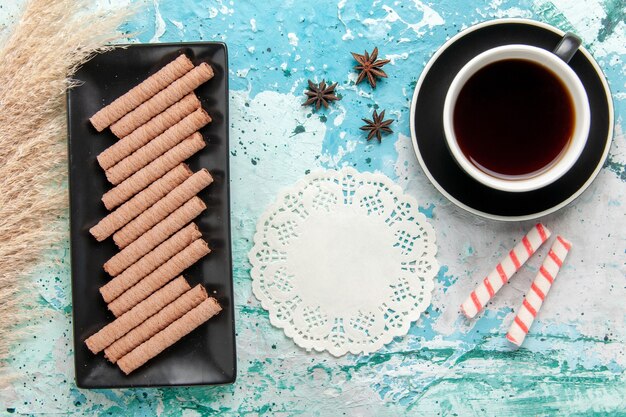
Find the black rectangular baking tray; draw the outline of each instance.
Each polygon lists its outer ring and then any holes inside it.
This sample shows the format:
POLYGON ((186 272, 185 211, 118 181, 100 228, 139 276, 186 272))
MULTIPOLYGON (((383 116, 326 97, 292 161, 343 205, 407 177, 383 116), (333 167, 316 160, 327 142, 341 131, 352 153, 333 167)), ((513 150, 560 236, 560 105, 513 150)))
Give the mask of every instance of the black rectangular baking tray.
POLYGON ((233 383, 236 377, 236 360, 230 218, 229 177, 228 66, 226 45, 222 43, 192 43, 128 45, 96 56, 80 68, 74 77, 81 83, 67 94, 69 159, 70 229, 75 365, 77 386, 83 388, 113 388, 203 385, 233 383), (207 62, 214 68, 215 76, 196 90, 197 96, 214 121, 200 131, 208 145, 187 161, 194 172, 207 167, 215 181, 199 195, 209 208, 195 220, 213 252, 183 273, 191 285, 202 283, 223 307, 222 312, 128 376, 104 358, 103 354, 93 355, 84 344, 86 338, 114 319, 97 289, 110 279, 101 267, 117 250, 111 238, 99 244, 87 231, 108 213, 100 199, 111 187, 96 160, 97 155, 116 141, 115 136, 108 130, 98 133, 87 119, 100 109, 181 54, 186 53, 194 63, 207 62))

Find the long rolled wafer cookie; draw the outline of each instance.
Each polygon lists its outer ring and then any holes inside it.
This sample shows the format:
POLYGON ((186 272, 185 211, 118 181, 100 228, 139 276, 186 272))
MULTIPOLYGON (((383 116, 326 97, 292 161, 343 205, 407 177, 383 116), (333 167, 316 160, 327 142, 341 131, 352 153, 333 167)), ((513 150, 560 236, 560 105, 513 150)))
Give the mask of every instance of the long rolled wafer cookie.
POLYGON ((193 288, 173 301, 160 311, 116 341, 104 350, 105 356, 110 362, 115 363, 122 357, 181 317, 195 307, 208 298, 206 291, 202 285, 198 284, 193 288))
POLYGON ((98 164, 105 170, 113 166, 177 123, 195 110, 201 107, 201 103, 194 93, 190 93, 178 102, 171 106, 162 113, 158 115, 109 147, 97 156, 98 164))
POLYGON ((101 351, 110 345, 131 330, 159 311, 186 292, 191 288, 184 278, 180 277, 153 294, 126 314, 119 317, 88 338, 85 342, 88 348, 95 354, 101 351))
POLYGON ((549 237, 551 233, 546 227, 539 223, 532 228, 523 238, 496 267, 471 293, 461 306, 461 310, 466 317, 471 318, 475 317, 487 303, 520 268, 549 237))
POLYGON ((123 117, 111 126, 111 131, 119 138, 126 136, 143 124, 194 90, 199 86, 213 77, 214 73, 211 67, 207 63, 203 62, 176 80, 166 88, 162 90, 151 98, 123 117))
POLYGON ((154 271, 145 277, 114 300, 108 304, 108 309, 117 317, 122 315, 170 281, 210 252, 208 245, 203 239, 197 239, 190 245, 174 256, 154 271))
POLYGON ((184 140, 168 151, 103 195, 102 200, 106 208, 110 210, 121 204, 159 178, 176 166, 206 146, 200 133, 196 132, 190 137, 184 140))
POLYGON ((221 311, 221 308, 214 298, 209 298, 188 312, 180 318, 124 356, 117 363, 121 370, 127 375, 138 368, 195 329, 221 311))
POLYGON ((183 163, 178 165, 163 176, 105 217, 90 229, 90 233, 99 241, 102 241, 140 214, 185 181, 187 179, 192 176, 192 172, 187 165, 183 163))
POLYGON ((163 242, 170 236, 182 228, 200 214, 207 207, 200 198, 194 197, 168 216, 139 238, 108 260, 104 265, 104 270, 110 275, 114 277, 118 275, 138 260, 163 242))
POLYGON ((561 236, 558 236, 551 248, 532 284, 506 336, 509 341, 518 347, 521 346, 543 303, 572 246, 570 242, 561 236))
POLYGON ((144 256, 106 284, 100 288, 100 292, 105 302, 109 303, 119 296, 126 290, 134 285, 193 242, 202 236, 196 224, 192 223, 187 226, 176 233, 144 256))
POLYGON ((98 132, 103 130, 146 101, 168 86, 194 68, 193 64, 184 53, 158 71, 99 111, 89 119, 98 132))
POLYGON ((126 225, 113 235, 114 241, 120 249, 123 249, 164 218, 194 196, 203 189, 213 182, 213 178, 206 169, 202 169, 194 174, 184 182, 169 193, 140 215, 126 225))
POLYGON ((202 109, 198 109, 157 137, 112 167, 105 171, 106 177, 112 184, 117 185, 130 176, 175 146, 211 121, 210 116, 202 109))

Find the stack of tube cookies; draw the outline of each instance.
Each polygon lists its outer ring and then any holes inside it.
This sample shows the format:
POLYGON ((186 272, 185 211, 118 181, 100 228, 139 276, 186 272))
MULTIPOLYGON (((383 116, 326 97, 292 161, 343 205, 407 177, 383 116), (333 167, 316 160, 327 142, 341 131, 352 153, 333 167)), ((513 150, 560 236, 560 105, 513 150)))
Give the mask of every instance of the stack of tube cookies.
POLYGON ((203 109, 193 90, 213 77, 213 70, 207 63, 193 64, 185 54, 181 55, 91 117, 91 124, 100 132, 108 127, 119 140, 96 157, 113 187, 103 195, 102 201, 110 213, 89 230, 99 242, 111 237, 120 251, 104 264, 104 271, 113 278, 100 289, 101 296, 116 319, 88 338, 85 343, 94 354, 104 351, 105 357, 128 375, 222 310, 217 301, 209 296, 202 285, 191 286, 181 273, 211 252, 193 220, 207 207, 197 194, 213 182, 211 174, 205 168, 193 173, 184 161, 206 146, 199 129, 211 122, 211 118, 203 109))

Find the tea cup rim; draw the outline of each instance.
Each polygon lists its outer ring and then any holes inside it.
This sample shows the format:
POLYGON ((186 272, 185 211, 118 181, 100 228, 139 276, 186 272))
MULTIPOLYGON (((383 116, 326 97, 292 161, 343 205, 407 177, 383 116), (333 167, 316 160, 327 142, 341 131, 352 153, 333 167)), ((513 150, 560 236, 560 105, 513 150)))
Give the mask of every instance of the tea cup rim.
POLYGON ((456 162, 466 173, 479 182, 491 188, 508 192, 526 192, 542 188, 561 178, 576 162, 580 156, 585 146, 589 132, 590 124, 590 113, 589 102, 586 91, 575 71, 565 62, 548 50, 530 45, 518 44, 511 44, 492 48, 477 55, 465 64, 455 76, 448 89, 445 99, 443 111, 443 121, 444 133, 447 146, 456 162), (543 171, 531 177, 520 179, 509 179, 499 178, 488 174, 477 167, 464 155, 457 141, 453 121, 454 108, 458 95, 467 80, 479 70, 489 64, 508 59, 523 59, 535 62, 551 70, 565 85, 574 103, 575 121, 574 131, 567 147, 557 162, 543 171))

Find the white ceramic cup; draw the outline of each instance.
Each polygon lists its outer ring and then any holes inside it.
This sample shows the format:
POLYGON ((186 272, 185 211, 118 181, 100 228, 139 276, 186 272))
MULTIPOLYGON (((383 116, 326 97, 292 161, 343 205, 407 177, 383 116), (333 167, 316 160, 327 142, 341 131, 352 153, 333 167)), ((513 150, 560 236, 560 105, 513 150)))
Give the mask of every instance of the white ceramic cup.
POLYGON ((578 76, 567 63, 574 54, 580 44, 580 40, 573 35, 567 34, 553 52, 533 46, 517 44, 505 45, 488 50, 478 55, 468 62, 456 75, 450 86, 445 99, 443 114, 443 123, 446 141, 452 155, 461 168, 474 179, 491 188, 509 192, 522 192, 534 190, 547 186, 561 177, 572 167, 579 157, 586 143, 590 125, 590 112, 587 94, 578 76), (492 176, 475 166, 463 153, 456 139, 453 121, 454 109, 459 93, 467 81, 478 71, 484 67, 495 62, 509 59, 520 59, 534 62, 547 68, 559 78, 568 91, 572 99, 574 111, 574 124, 573 134, 566 149, 562 152, 558 160, 533 176, 513 179, 492 176))

